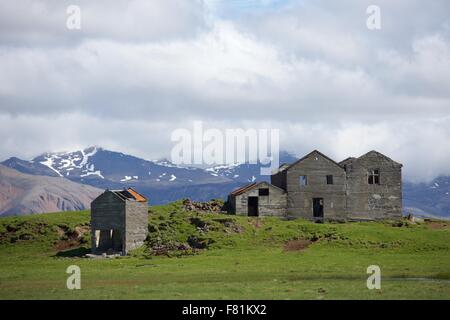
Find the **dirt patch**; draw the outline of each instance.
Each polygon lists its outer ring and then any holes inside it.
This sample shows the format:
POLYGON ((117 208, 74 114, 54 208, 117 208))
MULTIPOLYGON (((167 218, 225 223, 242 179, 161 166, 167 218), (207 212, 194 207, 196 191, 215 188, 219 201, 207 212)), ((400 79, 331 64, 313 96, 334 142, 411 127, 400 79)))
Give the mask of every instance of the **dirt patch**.
POLYGON ((295 240, 290 240, 285 243, 284 247, 284 251, 302 251, 309 247, 313 242, 313 241, 305 239, 299 239, 295 240))
POLYGON ((249 219, 249 223, 253 225, 256 228, 261 228, 263 225, 263 221, 259 218, 255 218, 257 219, 251 218, 253 219, 249 219))
POLYGON ((79 241, 73 240, 60 240, 54 245, 54 249, 58 251, 61 251, 73 248, 77 248, 81 246, 81 244, 79 241))
POLYGON ((440 221, 426 221, 426 226, 427 224, 428 228, 437 230, 440 229, 450 229, 450 222, 440 221))
POLYGON ((86 243, 85 235, 89 234, 91 228, 87 226, 78 226, 71 230, 65 226, 58 226, 57 232, 60 238, 54 245, 54 250, 61 251, 69 249, 77 248, 86 243))

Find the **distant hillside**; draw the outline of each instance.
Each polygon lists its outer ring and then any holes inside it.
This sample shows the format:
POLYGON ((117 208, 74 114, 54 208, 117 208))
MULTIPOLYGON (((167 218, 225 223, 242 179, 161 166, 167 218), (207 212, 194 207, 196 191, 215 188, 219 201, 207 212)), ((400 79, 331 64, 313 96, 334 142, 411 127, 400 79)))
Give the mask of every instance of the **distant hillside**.
POLYGON ((404 208, 406 212, 411 212, 416 215, 431 216, 438 216, 450 218, 450 176, 441 176, 428 183, 420 183, 416 184, 405 182, 403 188, 404 208))
POLYGON ((32 175, 21 173, 19 171, 0 165, 0 215, 18 215, 49 212, 83 210, 89 208, 91 201, 102 192, 102 190, 89 186, 76 183, 60 177, 53 177, 32 175))
MULTIPOLYGON (((191 198, 198 201, 209 200, 213 198, 224 198, 234 189, 244 184, 258 180, 267 180, 271 177, 260 175, 260 164, 239 164, 215 166, 207 169, 179 166, 167 160, 147 160, 118 152, 106 150, 100 147, 93 146, 82 150, 67 152, 46 153, 29 160, 24 160, 14 157, 1 162, 6 166, 17 170, 23 173, 56 177, 63 177, 72 181, 103 189, 120 189, 130 187, 135 187, 149 198, 151 204, 163 204, 183 198, 191 198)), ((295 157, 286 152, 280 152, 280 162, 290 162, 295 161, 295 157)))

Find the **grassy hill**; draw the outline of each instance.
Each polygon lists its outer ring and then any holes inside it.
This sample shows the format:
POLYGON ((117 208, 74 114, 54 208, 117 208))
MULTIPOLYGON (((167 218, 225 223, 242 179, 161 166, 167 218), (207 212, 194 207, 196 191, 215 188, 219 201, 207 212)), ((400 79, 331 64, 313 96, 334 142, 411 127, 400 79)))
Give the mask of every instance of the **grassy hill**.
POLYGON ((89 252, 90 239, 89 228, 89 212, 66 212, 0 219, 0 299, 88 299, 299 299, 450 299, 450 222, 425 222, 418 224, 406 222, 365 222, 316 224, 302 219, 286 221, 276 218, 251 218, 211 213, 185 211, 180 201, 168 205, 151 207, 149 211, 149 236, 145 247, 135 250, 130 256, 113 259, 90 259, 82 257, 89 252), (382 273, 382 290, 368 290, 366 286, 366 268, 371 265, 379 265, 382 273), (77 264, 81 269, 81 290, 70 291, 66 287, 66 267, 77 264))

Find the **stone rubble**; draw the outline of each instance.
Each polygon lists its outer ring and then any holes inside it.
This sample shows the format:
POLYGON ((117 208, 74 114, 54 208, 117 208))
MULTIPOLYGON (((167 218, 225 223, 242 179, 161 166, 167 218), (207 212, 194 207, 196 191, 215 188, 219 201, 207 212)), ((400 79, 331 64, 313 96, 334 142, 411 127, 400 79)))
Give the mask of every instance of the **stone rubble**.
POLYGON ((224 203, 222 200, 217 200, 215 199, 210 201, 204 202, 195 202, 190 199, 184 199, 183 202, 183 209, 186 211, 199 211, 217 213, 226 213, 226 211, 224 203))

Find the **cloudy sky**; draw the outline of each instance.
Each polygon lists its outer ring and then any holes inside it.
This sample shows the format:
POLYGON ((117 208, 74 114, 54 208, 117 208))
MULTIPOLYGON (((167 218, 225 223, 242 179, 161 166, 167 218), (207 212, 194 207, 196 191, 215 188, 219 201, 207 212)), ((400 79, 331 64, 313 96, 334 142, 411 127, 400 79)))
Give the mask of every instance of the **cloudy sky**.
POLYGON ((304 0, 115 0, 72 0, 68 1, 11 0, 0 3, 0 160, 15 156, 29 158, 46 151, 70 150, 91 145, 97 145, 150 159, 168 156, 173 145, 169 138, 175 128, 192 128, 193 121, 202 120, 207 128, 279 128, 283 148, 300 155, 317 148, 337 160, 376 149, 403 163, 406 178, 419 181, 450 173, 450 4, 447 0, 346 0, 342 1, 304 0), (366 8, 373 3, 381 8, 381 30, 368 30, 366 8), (77 4, 81 10, 81 30, 67 29, 67 6, 77 4))

